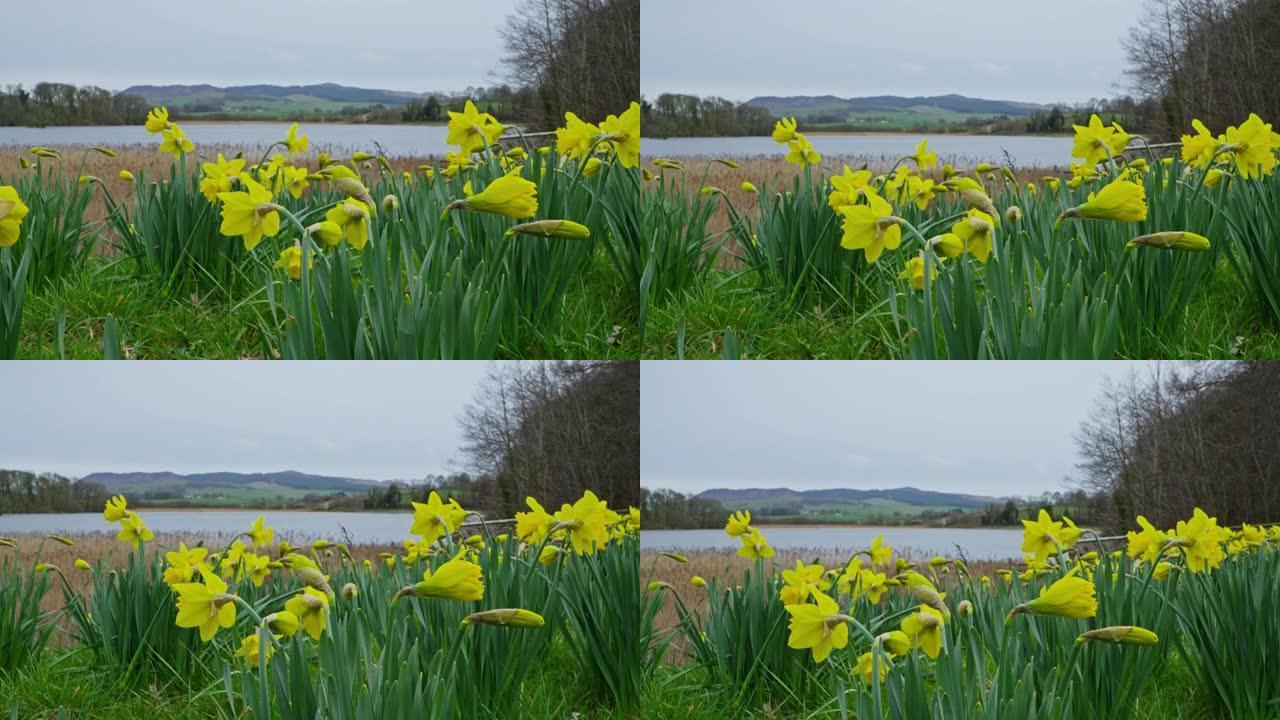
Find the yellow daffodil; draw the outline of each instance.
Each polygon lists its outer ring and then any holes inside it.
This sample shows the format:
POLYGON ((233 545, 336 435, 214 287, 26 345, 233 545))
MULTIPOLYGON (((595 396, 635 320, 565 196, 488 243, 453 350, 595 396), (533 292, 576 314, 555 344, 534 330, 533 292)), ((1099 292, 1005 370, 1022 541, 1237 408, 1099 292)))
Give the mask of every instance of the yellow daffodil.
POLYGON ((607 525, 609 513, 606 503, 598 498, 588 489, 581 498, 572 505, 565 504, 554 516, 558 524, 564 527, 571 545, 577 554, 593 554, 608 543, 607 525))
MULTIPOLYGON (((300 243, 296 242, 294 244, 283 249, 273 266, 286 272, 294 281, 300 281, 302 272, 302 249, 300 243)), ((315 262, 313 249, 309 258, 308 267, 313 269, 315 262)))
POLYGON ((168 152, 173 155, 175 159, 179 159, 188 153, 194 152, 195 148, 193 143, 187 138, 178 124, 170 123, 168 128, 162 131, 162 141, 160 147, 161 152, 168 152))
POLYGON ((1217 525, 1217 519, 1209 516, 1199 507, 1194 509, 1192 518, 1187 521, 1179 521, 1172 536, 1173 543, 1185 553, 1188 569, 1196 573, 1219 567, 1225 555, 1221 544, 1227 540, 1227 530, 1217 525))
POLYGON ((442 538, 455 532, 465 519, 468 514, 456 500, 451 499, 448 503, 444 503, 436 491, 432 491, 429 495, 427 503, 412 502, 414 517, 410 532, 420 537, 424 543, 431 544, 442 538))
POLYGON ((1203 122, 1195 118, 1192 122, 1196 135, 1181 135, 1181 158, 1184 164, 1198 168, 1204 168, 1209 165, 1221 144, 1220 140, 1210 132, 1203 122))
POLYGON ((463 153, 469 153, 491 147, 502 134, 505 128, 489 113, 480 113, 472 101, 467 99, 462 113, 449 111, 450 120, 448 124, 446 142, 458 146, 463 153))
POLYGON ((789 144, 789 152, 786 158, 787 163, 804 166, 815 165, 821 162, 821 156, 807 139, 805 136, 797 133, 795 137, 789 144))
POLYGON ((297 155, 307 152, 309 145, 309 137, 306 135, 299 135, 298 132, 299 127, 297 121, 290 125, 285 139, 283 143, 286 147, 290 155, 297 155))
POLYGON ((203 573, 203 582, 178 583, 171 587, 178 596, 176 625, 180 628, 199 628, 201 640, 208 643, 220 628, 231 628, 234 624, 236 615, 235 596, 227 594, 228 584, 212 572, 203 573))
POLYGON ((782 118, 776 122, 772 135, 773 140, 779 144, 789 144, 796 136, 797 121, 794 117, 792 118, 782 118))
POLYGON ((828 195, 828 203, 832 209, 837 210, 842 206, 856 204, 864 189, 868 189, 872 176, 869 170, 854 171, 846 164, 842 174, 833 176, 829 179, 834 190, 828 195))
POLYGON ((446 207, 444 215, 455 209, 463 209, 496 214, 516 219, 521 219, 535 216, 538 206, 537 197, 537 186, 532 182, 516 174, 512 173, 497 178, 482 191, 451 203, 446 207))
POLYGON ((821 663, 827 659, 833 649, 842 649, 848 645, 848 629, 847 624, 851 618, 841 613, 838 603, 827 595, 820 593, 814 593, 815 603, 794 604, 785 606, 786 612, 791 616, 788 646, 794 649, 810 649, 815 662, 821 663))
POLYGON ((1040 615, 1049 615, 1083 619, 1096 616, 1097 606, 1094 582, 1078 576, 1070 574, 1059 579, 1049 586, 1041 590, 1037 598, 1017 606, 1010 611, 1008 618, 1024 613, 1040 615))
POLYGON ((228 162, 220 152, 216 162, 202 164, 203 174, 199 189, 209 202, 216 202, 219 193, 231 191, 233 181, 238 179, 243 170, 245 163, 244 158, 234 158, 228 162))
POLYGON ((961 241, 967 251, 982 263, 986 263, 991 253, 995 223, 994 217, 981 210, 975 208, 969 210, 967 214, 952 226, 951 233, 961 241))
POLYGON ((694 575, 691 579, 691 584, 696 587, 703 588, 705 589, 707 587, 707 583, 705 579, 698 575, 694 575))
POLYGON ((265 649, 260 652, 260 642, 259 633, 255 631, 242 639, 239 649, 234 653, 235 657, 243 658, 250 667, 257 668, 260 661, 268 663, 274 651, 273 643, 267 643, 265 649))
POLYGON ((29 212, 28 206, 24 203, 13 186, 0 186, 0 248, 11 247, 16 243, 19 237, 22 223, 29 212))
POLYGON ((523 541, 533 545, 541 544, 548 536, 552 527, 555 523, 555 518, 550 514, 532 497, 527 497, 526 502, 531 512, 519 512, 515 514, 516 524, 515 533, 523 541))
POLYGON ((1121 153, 1129 142, 1129 137, 1118 124, 1104 127, 1098 115, 1092 114, 1087 126, 1073 125, 1075 132, 1072 156, 1083 160, 1086 164, 1095 165, 1121 153))
POLYGON ((633 101, 625 112, 618 116, 610 115, 600 125, 600 129, 618 156, 618 162, 625 168, 633 168, 639 166, 640 142, 640 104, 633 101))
POLYGON ((393 600, 394 605, 401 597, 408 596, 419 598, 435 598, 466 602, 483 599, 484 586, 481 566, 457 557, 443 564, 433 572, 429 567, 424 572, 423 581, 402 589, 393 600))
POLYGON ((938 154, 928 150, 928 140, 924 139, 918 145, 915 153, 911 156, 920 170, 927 170, 936 166, 938 158, 938 154))
POLYGON ((895 249, 900 245, 901 237, 900 218, 893 215, 893 208, 888 202, 874 194, 866 194, 867 204, 852 205, 840 207, 839 212, 844 216, 841 246, 849 250, 863 249, 867 263, 874 263, 886 249, 895 249))
POLYGON ((370 214, 368 205, 361 201, 353 198, 349 198, 340 202, 328 211, 325 216, 325 220, 338 226, 348 243, 357 250, 363 250, 368 241, 368 221, 370 214))
POLYGON ((1272 174, 1277 164, 1275 135, 1270 124, 1264 123, 1256 113, 1251 113, 1248 119, 1238 127, 1228 127, 1225 137, 1226 146, 1230 148, 1235 164, 1241 177, 1247 180, 1272 174))
POLYGON ((1143 185, 1126 180, 1114 180, 1095 193, 1090 193, 1086 202, 1076 207, 1065 211, 1059 216, 1058 221, 1066 218, 1111 220, 1125 222, 1137 222, 1147 219, 1147 205, 1145 201, 1145 189, 1143 185))
POLYGON ((290 598, 285 604, 285 610, 295 616, 302 629, 315 640, 319 640, 326 625, 329 605, 329 599, 328 595, 312 587, 306 587, 299 593, 290 598))
POLYGON ((144 124, 147 131, 152 134, 157 134, 166 129, 169 125, 169 115, 166 107, 153 108, 149 113, 144 124))
POLYGON ((784 584, 780 591, 780 597, 785 605, 799 604, 807 600, 812 593, 824 591, 829 587, 829 583, 823 579, 824 569, 820 564, 806 565, 797 559, 795 569, 781 571, 784 584))
POLYGON ((118 540, 136 545, 153 539, 153 533, 136 513, 129 512, 120 521, 121 528, 117 536, 118 540))
POLYGON ((859 656, 857 664, 852 673, 862 678, 865 684, 872 684, 875 672, 878 667, 880 683, 884 681, 890 670, 891 661, 886 655, 882 654, 878 657, 873 657, 873 650, 859 656))
POLYGON ((252 251, 260 242, 263 237, 275 237, 280 229, 280 207, 274 203, 272 193, 246 175, 241 177, 240 182, 245 187, 244 191, 217 193, 222 203, 222 221, 219 233, 230 237, 242 236, 246 249, 252 251))
POLYGON ((168 564, 163 575, 164 582, 172 586, 181 583, 191 582, 197 572, 204 573, 212 572, 212 569, 206 561, 207 549, 202 547, 196 547, 188 549, 185 543, 180 542, 178 550, 167 552, 165 556, 168 564))
POLYGON ((288 610, 284 610, 269 614, 262 621, 270 631, 277 636, 288 637, 294 635, 301 626, 301 622, 296 614, 288 610))
POLYGON ((729 516, 724 530, 727 535, 731 537, 740 537, 750 531, 751 516, 749 511, 737 511, 729 516))
POLYGON ((123 519, 128 514, 126 498, 122 495, 117 495, 110 498, 105 504, 103 514, 104 520, 109 523, 117 522, 123 519))
POLYGON ((901 623, 901 631, 907 635, 917 647, 921 648, 928 657, 935 660, 941 652, 943 641, 943 627, 945 620, 945 615, 933 607, 926 604, 919 606, 918 611, 904 618, 901 623))
MULTIPOLYGON (((923 251, 916 256, 909 259, 906 263, 903 271, 899 274, 898 279, 909 280, 912 286, 917 290, 923 290, 925 277, 925 260, 923 251)), ((939 276, 938 264, 936 262, 931 266, 930 280, 931 282, 939 276)))
POLYGON ((775 556, 775 550, 768 544, 766 539, 756 528, 752 527, 745 533, 740 536, 742 544, 738 551, 738 556, 754 560, 767 558, 775 556))

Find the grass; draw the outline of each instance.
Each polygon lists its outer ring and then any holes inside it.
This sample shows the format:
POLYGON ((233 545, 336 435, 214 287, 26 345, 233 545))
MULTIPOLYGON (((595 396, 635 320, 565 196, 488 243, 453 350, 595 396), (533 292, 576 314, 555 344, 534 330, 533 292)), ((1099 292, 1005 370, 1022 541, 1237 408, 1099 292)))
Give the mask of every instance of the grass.
MULTIPOLYGON (((163 283, 153 276, 137 276, 128 260, 98 257, 78 271, 42 290, 28 287, 18 359, 46 360, 63 358, 58 345, 60 323, 65 323, 63 336, 65 359, 99 359, 103 357, 102 328, 109 314, 120 323, 126 357, 133 359, 266 359, 275 357, 276 348, 268 346, 261 330, 273 322, 263 290, 233 301, 195 294, 174 299, 168 295, 163 283)), ((612 359, 628 357, 625 344, 635 333, 627 333, 625 302, 609 289, 609 270, 599 257, 596 263, 573 282, 566 296, 563 327, 556 334, 542 334, 524 350, 528 357, 612 359)))

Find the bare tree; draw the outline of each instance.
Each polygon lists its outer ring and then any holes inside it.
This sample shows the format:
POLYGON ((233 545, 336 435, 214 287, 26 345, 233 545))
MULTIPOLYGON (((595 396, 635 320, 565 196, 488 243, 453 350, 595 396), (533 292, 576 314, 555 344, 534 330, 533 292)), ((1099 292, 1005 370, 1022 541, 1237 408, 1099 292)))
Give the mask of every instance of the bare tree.
POLYGON ((508 18, 501 32, 506 48, 504 62, 510 81, 536 91, 535 124, 548 128, 560 123, 565 112, 574 112, 588 121, 598 122, 610 114, 618 114, 639 98, 639 0, 524 0, 508 18))
POLYGON ((524 508, 525 497, 532 496, 551 509, 575 500, 589 489, 618 509, 639 505, 639 364, 631 362, 545 362, 528 364, 508 363, 496 365, 460 420, 464 435, 463 449, 474 472, 489 481, 493 497, 491 505, 507 513, 524 508))
POLYGON ((1252 111, 1271 121, 1280 117, 1280 87, 1273 78, 1280 61, 1280 0, 1147 0, 1138 24, 1132 28, 1124 45, 1129 64, 1126 75, 1139 96, 1160 102, 1159 127, 1172 136, 1189 130, 1192 119, 1201 119, 1218 133, 1228 125, 1241 123, 1252 111))
POLYGON ((1198 506, 1228 523, 1280 521, 1280 401, 1280 363, 1255 362, 1251 363, 1201 363, 1168 368, 1159 365, 1146 376, 1135 375, 1105 390, 1093 415, 1075 436, 1086 488, 1109 501, 1111 525, 1117 530, 1132 527, 1135 515, 1142 514, 1159 526, 1171 526, 1198 506))

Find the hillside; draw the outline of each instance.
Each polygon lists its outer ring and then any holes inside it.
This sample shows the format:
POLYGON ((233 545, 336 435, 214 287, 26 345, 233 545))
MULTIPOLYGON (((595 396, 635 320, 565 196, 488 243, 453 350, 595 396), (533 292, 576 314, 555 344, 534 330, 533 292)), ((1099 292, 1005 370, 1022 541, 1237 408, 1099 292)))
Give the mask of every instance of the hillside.
POLYGON ((204 84, 200 85, 134 86, 125 89, 123 93, 143 97, 150 106, 166 106, 172 111, 186 115, 211 114, 277 115, 283 113, 305 114, 341 112, 344 108, 365 107, 372 105, 403 106, 414 100, 424 100, 428 95, 402 91, 359 88, 326 83, 302 86, 253 85, 222 87, 204 84))
POLYGON ((255 501, 282 501, 299 500, 309 496, 328 496, 336 493, 364 495, 370 488, 380 485, 377 481, 331 476, 314 475, 293 471, 248 474, 227 472, 203 473, 185 475, 171 472, 95 473, 86 476, 81 480, 103 484, 112 493, 119 493, 155 504, 170 502, 199 503, 214 505, 238 505, 255 501))
POLYGON ((972 125, 999 117, 1027 117, 1046 107, 1033 103, 971 98, 959 94, 925 97, 881 96, 842 98, 830 95, 820 96, 764 96, 751 99, 744 105, 766 109, 774 117, 795 117, 811 128, 825 125, 872 129, 906 129, 925 126, 936 127, 972 125))
POLYGON ((936 492, 909 487, 887 489, 864 490, 850 489, 829 489, 798 491, 785 488, 754 489, 709 489, 695 497, 717 501, 730 510, 745 509, 762 519, 771 519, 775 521, 858 522, 902 521, 947 513, 954 510, 977 510, 996 502, 997 498, 965 494, 936 492))

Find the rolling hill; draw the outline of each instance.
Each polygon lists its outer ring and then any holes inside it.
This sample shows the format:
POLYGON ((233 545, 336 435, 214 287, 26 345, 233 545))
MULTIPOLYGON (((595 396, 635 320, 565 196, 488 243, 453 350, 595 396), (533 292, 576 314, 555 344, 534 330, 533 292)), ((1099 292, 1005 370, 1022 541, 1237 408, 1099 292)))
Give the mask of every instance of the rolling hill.
POLYGON ((171 472, 93 473, 81 479, 85 481, 101 483, 111 492, 154 502, 177 501, 233 505, 253 500, 298 500, 309 495, 320 496, 336 494, 363 494, 380 483, 376 481, 343 477, 315 475, 291 471, 245 474, 244 473, 222 472, 190 474, 186 475, 171 472))
POLYGON ((864 490, 850 489, 828 489, 800 491, 785 488, 751 489, 710 489, 699 493, 696 497, 718 501, 728 510, 745 509, 762 518, 780 520, 846 521, 850 522, 904 520, 932 513, 944 513, 957 509, 964 511, 980 509, 1001 499, 975 495, 929 491, 911 487, 864 490))
POLYGON ((751 99, 743 104, 765 109, 775 117, 795 117, 811 127, 825 125, 840 125, 865 126, 871 129, 906 128, 923 125, 940 126, 969 124, 1001 117, 1027 117, 1046 107, 1032 103, 972 98, 955 94, 937 96, 879 96, 844 98, 831 95, 817 96, 764 96, 751 99))
POLYGON ((403 106, 414 100, 426 99, 427 94, 379 89, 368 89, 327 83, 302 86, 252 85, 221 87, 210 85, 173 85, 161 86, 139 85, 126 88, 123 93, 142 97, 152 106, 166 106, 172 111, 188 114, 213 113, 253 114, 338 112, 347 107, 364 107, 372 105, 403 106))

